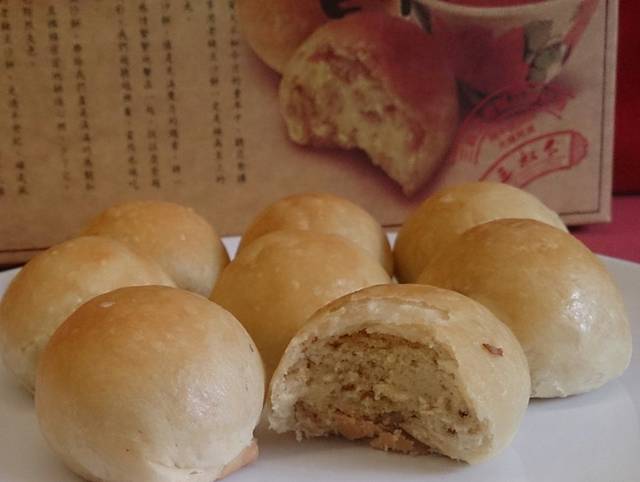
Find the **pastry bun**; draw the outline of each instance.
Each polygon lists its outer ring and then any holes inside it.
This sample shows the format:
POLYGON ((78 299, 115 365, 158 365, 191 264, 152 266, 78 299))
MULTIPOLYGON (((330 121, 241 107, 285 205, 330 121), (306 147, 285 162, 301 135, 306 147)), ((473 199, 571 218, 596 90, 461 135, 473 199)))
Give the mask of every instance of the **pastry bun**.
POLYGON ((223 272, 210 298, 235 315, 245 327, 257 345, 264 360, 268 377, 272 374, 289 340, 313 312, 325 304, 343 295, 367 286, 389 282, 389 276, 379 263, 351 242, 338 236, 307 231, 284 230, 270 233, 257 239, 242 250, 223 272))
POLYGON ((239 248, 241 250, 256 239, 265 234, 278 230, 292 229, 339 235, 353 242, 376 259, 387 271, 391 276, 393 272, 393 260, 388 240, 379 223, 366 211, 359 206, 346 199, 326 193, 305 193, 290 196, 279 200, 262 211, 244 233, 239 248))
POLYGON ((532 382, 532 397, 562 397, 595 389, 621 374, 629 364, 631 353, 631 334, 621 296, 610 276, 598 258, 579 241, 568 233, 534 220, 503 219, 476 226, 455 239, 428 264, 419 278, 419 282, 457 291, 483 304, 509 326, 521 343, 528 358, 532 382))
POLYGON ((384 285, 365 289, 337 300, 316 312, 291 341, 271 381, 269 419, 271 428, 278 432, 296 431, 299 437, 312 437, 338 434, 350 439, 367 439, 374 448, 410 453, 437 453, 472 463, 490 458, 505 448, 513 438, 528 404, 530 383, 526 358, 518 342, 506 326, 480 304, 457 293, 432 287, 415 285, 384 285))
POLYGON ((174 288, 150 286, 123 288, 94 298, 75 311, 57 330, 43 353, 36 384, 36 411, 41 430, 49 445, 75 473, 91 481, 182 482, 210 482, 252 460, 258 454, 252 434, 260 416, 264 397, 264 373, 257 349, 244 329, 232 315, 201 296, 174 288))
POLYGON ((399 231, 394 248, 396 277, 402 282, 415 282, 427 263, 441 248, 449 245, 457 235, 477 225, 497 219, 508 218, 525 218, 537 220, 566 231, 564 224, 557 214, 548 208, 534 196, 524 191, 506 184, 490 182, 471 182, 445 188, 426 199, 407 219, 399 231))
POLYGON ((328 23, 318 29, 302 44, 286 67, 280 87, 281 109, 291 140, 302 145, 329 146, 363 149, 373 162, 398 183, 407 195, 415 193, 432 175, 443 159, 454 137, 458 121, 458 100, 455 79, 434 40, 417 25, 407 20, 378 13, 368 12, 350 15, 343 19, 328 23))
MULTIPOLYGON (((236 6, 241 28, 246 39, 258 57, 274 70, 281 73, 286 64, 300 44, 319 27, 332 19, 327 14, 340 15, 340 11, 332 12, 324 12, 321 0, 273 0, 266 2, 262 0, 236 0, 236 6)), ((336 8, 345 13, 355 10, 378 10, 393 14, 400 14, 400 0, 350 0, 348 5, 336 8)))
POLYGON ((103 237, 85 236, 68 241, 53 247, 31 259, 18 273, 9 286, 0 304, 0 346, 6 366, 29 391, 33 391, 37 364, 41 353, 50 337, 56 329, 78 306, 97 295, 125 286, 150 284, 174 286, 172 281, 154 261, 140 256, 118 241, 103 237))
POLYGON ((224 246, 216 233, 207 221, 190 208, 172 203, 160 201, 134 201, 111 207, 92 220, 84 231, 85 234, 107 236, 123 242, 132 248, 156 261, 175 282, 179 287, 208 297, 220 272, 230 260, 224 246))

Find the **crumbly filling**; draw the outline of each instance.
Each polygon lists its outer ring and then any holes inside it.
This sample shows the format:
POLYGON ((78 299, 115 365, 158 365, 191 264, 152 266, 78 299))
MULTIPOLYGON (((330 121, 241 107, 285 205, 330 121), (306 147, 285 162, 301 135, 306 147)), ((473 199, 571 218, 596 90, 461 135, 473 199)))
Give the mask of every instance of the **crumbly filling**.
POLYGON ((291 137, 298 143, 325 146, 339 146, 345 148, 359 148, 365 151, 375 164, 379 165, 393 178, 401 182, 410 181, 411 171, 426 137, 423 127, 405 115, 406 109, 390 96, 380 81, 376 79, 363 60, 354 55, 339 54, 328 45, 314 54, 306 65, 303 77, 299 76, 295 79, 286 108, 286 116, 291 137))
POLYGON ((302 393, 295 405, 296 431, 299 437, 314 437, 332 435, 340 435, 353 440, 366 438, 374 448, 410 453, 436 452, 456 458, 456 454, 488 444, 485 423, 479 420, 459 391, 455 374, 456 362, 447 350, 435 344, 429 346, 411 342, 395 336, 361 332, 317 341, 307 347, 304 358, 289 370, 287 377, 294 377, 305 381, 302 393))

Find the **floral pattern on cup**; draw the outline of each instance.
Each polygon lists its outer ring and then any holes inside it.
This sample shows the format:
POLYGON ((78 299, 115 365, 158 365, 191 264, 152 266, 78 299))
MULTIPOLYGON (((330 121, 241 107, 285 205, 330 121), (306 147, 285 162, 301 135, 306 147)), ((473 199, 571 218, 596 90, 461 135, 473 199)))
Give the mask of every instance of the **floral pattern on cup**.
POLYGON ((439 17, 433 16, 431 20, 431 29, 447 47, 447 55, 458 80, 466 93, 481 98, 491 93, 496 92, 505 86, 520 83, 526 79, 529 67, 524 60, 525 38, 523 28, 514 29, 499 36, 494 36, 492 32, 476 26, 471 25, 462 32, 452 32, 448 30, 445 22, 439 17), (495 65, 501 65, 498 70, 495 65))
POLYGON ((502 9, 490 7, 482 8, 449 7, 444 0, 423 0, 415 7, 424 13, 417 18, 428 18, 428 24, 422 24, 443 47, 459 82, 463 94, 473 105, 489 95, 505 89, 515 90, 527 87, 540 88, 558 75, 580 40, 598 6, 598 0, 584 0, 545 2, 551 6, 540 4, 521 9, 517 6, 502 9), (554 15, 553 9, 546 13, 546 8, 555 8, 558 3, 564 10, 561 15, 554 15), (504 22, 499 16, 504 12, 504 22), (464 16, 468 10, 468 19, 464 16))

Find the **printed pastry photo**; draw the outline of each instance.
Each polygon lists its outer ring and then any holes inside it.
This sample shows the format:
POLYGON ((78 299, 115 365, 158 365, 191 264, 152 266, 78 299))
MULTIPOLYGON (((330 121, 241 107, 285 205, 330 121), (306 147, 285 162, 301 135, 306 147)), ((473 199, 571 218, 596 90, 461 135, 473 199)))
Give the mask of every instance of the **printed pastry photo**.
MULTIPOLYGON (((254 0, 240 0, 238 13, 245 39, 259 58, 283 76, 279 88, 280 108, 289 139, 298 145, 363 151, 371 162, 397 183, 407 199, 426 186, 440 167, 450 168, 461 161, 477 162, 458 152, 459 146, 487 136, 493 138, 494 121, 478 128, 473 120, 483 112, 511 106, 512 130, 529 117, 540 118, 538 103, 547 101, 552 95, 544 95, 545 89, 570 99, 571 93, 550 84, 561 72, 587 27, 598 4, 598 0, 568 0, 564 2, 548 2, 536 0, 425 0, 421 2, 365 1, 278 1, 268 4, 254 0), (490 132, 475 132, 482 127, 490 132)), ((485 168, 495 160, 496 154, 486 147, 466 154, 480 156, 489 151, 480 163, 485 168)), ((483 174, 470 168, 466 179, 484 179, 483 174)), ((558 170, 543 167, 539 176, 548 175, 558 170)))
POLYGON ((400 14, 400 0, 273 0, 269 1, 259 0, 236 0, 238 15, 243 33, 248 43, 259 58, 277 72, 282 73, 288 61, 301 43, 319 27, 330 21, 358 11, 383 11, 389 14, 400 14))
POLYGON ((437 45, 423 30, 411 21, 379 13, 357 13, 321 26, 301 45, 285 68, 280 88, 281 111, 287 126, 288 136, 297 144, 324 147, 358 148, 366 152, 372 162, 399 184, 406 195, 411 196, 428 181, 442 162, 453 140, 458 123, 458 100, 455 79, 437 45))

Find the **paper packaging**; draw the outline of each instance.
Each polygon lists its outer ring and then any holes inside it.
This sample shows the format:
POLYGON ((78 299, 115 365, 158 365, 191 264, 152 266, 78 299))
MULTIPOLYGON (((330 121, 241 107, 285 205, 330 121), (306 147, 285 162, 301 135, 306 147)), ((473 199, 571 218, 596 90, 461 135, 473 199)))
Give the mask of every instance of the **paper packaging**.
MULTIPOLYGON (((0 263, 23 262, 38 251, 74 235, 91 216, 118 201, 137 198, 162 198, 190 205, 207 217, 221 234, 240 234, 252 217, 268 203, 295 191, 329 191, 348 197, 371 211, 387 227, 397 227, 422 198, 442 185, 479 178, 505 181, 522 186, 539 196, 571 224, 605 221, 609 219, 617 17, 617 0, 551 0, 550 17, 521 10, 543 5, 518 6, 508 19, 493 20, 469 14, 469 7, 428 0, 413 6, 411 18, 447 44, 466 106, 455 142, 437 175, 410 197, 360 152, 297 146, 288 140, 278 107, 278 75, 259 60, 243 40, 235 4, 228 0, 157 0, 84 2, 79 0, 0 0, 0 257, 0 263), (474 24, 476 53, 498 63, 515 58, 544 87, 534 99, 481 91, 499 86, 498 67, 475 77, 464 70, 465 38, 459 34, 465 23, 474 24), (566 24, 578 15, 576 8, 591 9, 578 27, 566 24), (506 44, 522 46, 521 52, 499 50, 506 44)), ((347 2, 322 2, 325 11, 352 14, 347 2)), ((506 75, 521 75, 513 68, 506 75)))

